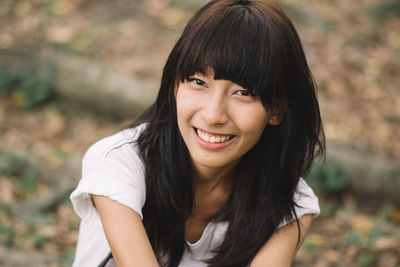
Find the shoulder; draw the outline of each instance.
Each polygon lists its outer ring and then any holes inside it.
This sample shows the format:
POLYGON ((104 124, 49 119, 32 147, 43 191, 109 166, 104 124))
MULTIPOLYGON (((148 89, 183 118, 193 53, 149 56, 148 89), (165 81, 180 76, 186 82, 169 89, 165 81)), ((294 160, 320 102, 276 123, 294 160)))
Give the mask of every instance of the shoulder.
MULTIPOLYGON (((300 218, 307 214, 310 214, 316 217, 320 214, 320 210, 318 198, 315 194, 313 190, 306 182, 303 178, 300 178, 295 192, 293 198, 295 203, 295 207, 296 217, 300 218)), ((280 223, 279 227, 289 224, 291 221, 284 220, 280 223)))
MULTIPOLYGON (((132 171, 134 167, 136 170, 137 168, 142 169, 142 162, 139 155, 139 150, 136 143, 138 138, 145 127, 144 125, 136 126, 138 127, 125 129, 111 136, 101 139, 90 147, 84 155, 82 163, 82 176, 84 177, 88 175, 91 176, 100 174, 100 172, 104 175, 110 172, 127 170, 126 168, 132 171)), ((117 179, 120 176, 116 176, 117 179)))
POLYGON ((96 157, 104 159, 120 154, 128 153, 136 153, 136 142, 141 133, 146 126, 142 124, 134 128, 130 128, 122 130, 115 134, 104 138, 98 141, 91 146, 87 151, 84 157, 96 157))
POLYGON ((296 205, 296 209, 297 215, 299 218, 306 214, 313 214, 316 218, 320 213, 319 203, 318 198, 315 194, 313 190, 306 182, 303 178, 300 178, 296 191, 294 195, 294 200, 296 205))
POLYGON ((315 194, 313 190, 306 182, 303 178, 300 178, 294 196, 294 200, 297 206, 302 213, 300 217, 306 213, 313 214, 316 216, 320 213, 318 197, 315 194))
POLYGON ((102 139, 90 147, 84 156, 82 162, 82 177, 77 187, 72 193, 70 197, 76 212, 82 219, 86 218, 93 222, 99 222, 97 212, 92 203, 90 195, 98 195, 105 196, 118 202, 134 210, 142 216, 141 210, 144 204, 146 195, 144 166, 140 157, 136 141, 145 126, 140 124, 138 127, 123 130, 111 136, 102 139))

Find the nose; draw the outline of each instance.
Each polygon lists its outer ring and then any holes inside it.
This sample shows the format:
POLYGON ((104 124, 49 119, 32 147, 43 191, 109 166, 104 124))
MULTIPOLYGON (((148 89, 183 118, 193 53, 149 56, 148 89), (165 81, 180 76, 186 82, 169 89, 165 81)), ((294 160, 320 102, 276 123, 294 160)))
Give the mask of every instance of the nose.
POLYGON ((222 125, 226 123, 228 121, 227 106, 223 95, 213 94, 210 98, 205 100, 202 112, 203 116, 203 118, 207 124, 212 125, 222 125))

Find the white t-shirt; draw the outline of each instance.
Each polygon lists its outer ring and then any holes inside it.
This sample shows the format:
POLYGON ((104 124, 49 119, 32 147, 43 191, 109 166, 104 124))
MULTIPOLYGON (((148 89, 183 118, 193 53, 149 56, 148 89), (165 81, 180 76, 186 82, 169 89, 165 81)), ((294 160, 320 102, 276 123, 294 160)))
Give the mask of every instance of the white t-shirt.
MULTIPOLYGON (((82 164, 82 178, 70 197, 75 211, 81 219, 75 259, 72 267, 90 267, 98 266, 110 251, 99 215, 91 200, 90 194, 106 196, 134 210, 143 218, 142 211, 146 197, 144 169, 143 163, 138 153, 138 146, 134 143, 145 126, 141 125, 137 127, 124 130, 112 136, 103 139, 91 146, 84 156, 82 164)), ((185 249, 182 261, 179 266, 202 267, 207 265, 201 260, 209 259, 214 255, 210 252, 222 242, 228 226, 227 222, 210 222, 206 227, 200 239, 195 243, 186 242, 190 249, 185 249)), ((308 214, 320 214, 318 199, 304 180, 300 179, 294 198, 296 202, 301 208, 295 207, 298 217, 308 214)), ((288 222, 282 222, 282 226, 288 222)))

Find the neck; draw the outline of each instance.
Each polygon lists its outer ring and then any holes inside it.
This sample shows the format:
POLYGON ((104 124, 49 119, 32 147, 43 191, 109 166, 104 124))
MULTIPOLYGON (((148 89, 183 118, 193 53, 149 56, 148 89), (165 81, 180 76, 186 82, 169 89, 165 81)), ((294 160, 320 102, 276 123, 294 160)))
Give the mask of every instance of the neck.
POLYGON ((235 163, 219 168, 212 168, 200 165, 193 165, 194 185, 196 193, 204 194, 208 194, 217 191, 222 191, 226 192, 230 191, 231 180, 233 175, 234 167, 237 165, 235 163))

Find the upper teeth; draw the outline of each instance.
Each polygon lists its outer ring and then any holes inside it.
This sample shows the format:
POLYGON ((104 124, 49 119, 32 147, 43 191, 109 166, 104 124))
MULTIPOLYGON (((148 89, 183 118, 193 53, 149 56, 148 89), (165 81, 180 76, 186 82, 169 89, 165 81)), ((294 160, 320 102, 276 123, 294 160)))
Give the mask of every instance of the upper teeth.
POLYGON ((197 133, 200 137, 202 139, 206 142, 213 143, 222 143, 231 139, 231 136, 227 135, 212 135, 199 129, 197 129, 197 133))

